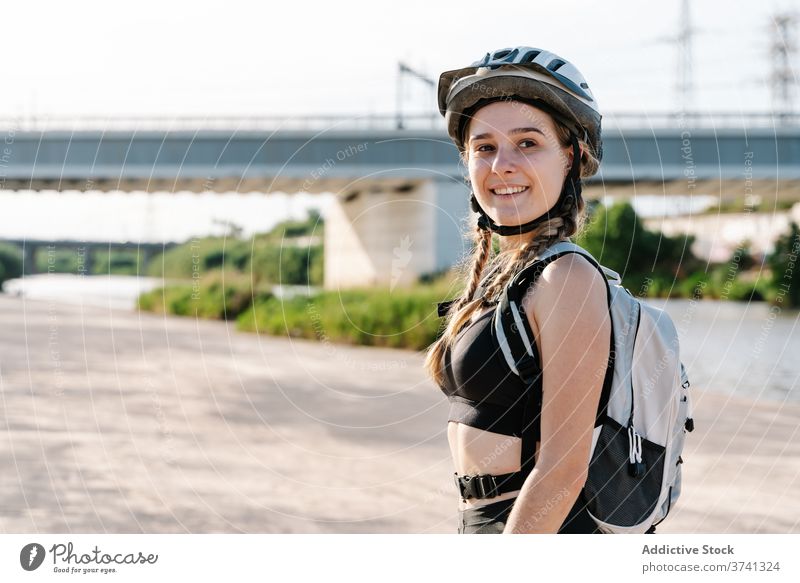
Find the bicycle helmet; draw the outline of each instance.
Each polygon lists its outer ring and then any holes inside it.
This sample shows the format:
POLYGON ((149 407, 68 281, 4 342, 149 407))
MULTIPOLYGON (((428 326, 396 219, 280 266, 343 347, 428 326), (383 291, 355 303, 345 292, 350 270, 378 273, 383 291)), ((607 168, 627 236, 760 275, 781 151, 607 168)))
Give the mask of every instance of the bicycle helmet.
POLYGON ((472 210, 480 214, 479 225, 503 235, 518 234, 530 231, 554 214, 571 198, 577 197, 581 191, 579 171, 580 161, 579 139, 583 139, 592 149, 598 161, 602 159, 601 116, 597 103, 585 79, 575 66, 555 54, 536 48, 522 46, 503 49, 488 53, 480 60, 467 67, 442 73, 438 84, 438 108, 445 119, 448 133, 461 152, 466 148, 464 133, 468 122, 478 109, 495 101, 521 101, 546 111, 570 130, 573 153, 573 163, 558 201, 546 214, 521 226, 500 226, 495 224, 480 207, 473 192, 471 199, 472 210))
POLYGON ((601 115, 596 101, 584 77, 576 67, 564 59, 550 52, 530 47, 517 47, 512 49, 507 48, 488 53, 480 60, 467 67, 442 73, 438 84, 438 101, 439 111, 445 118, 449 135, 462 151, 465 147, 462 134, 468 120, 465 115, 483 99, 520 97, 541 102, 545 107, 555 113, 557 118, 591 146, 598 160, 602 159, 601 128, 601 115))

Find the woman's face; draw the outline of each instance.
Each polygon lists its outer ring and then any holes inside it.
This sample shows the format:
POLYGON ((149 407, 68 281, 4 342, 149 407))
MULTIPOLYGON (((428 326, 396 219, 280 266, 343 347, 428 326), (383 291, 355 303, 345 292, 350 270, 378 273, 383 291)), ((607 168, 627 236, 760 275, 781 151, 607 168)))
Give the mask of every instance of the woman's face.
POLYGON ((562 146, 558 139, 554 120, 550 115, 528 104, 516 101, 498 101, 485 106, 477 111, 467 127, 466 146, 469 174, 473 190, 482 208, 496 224, 511 226, 518 225, 534 220, 547 212, 558 200, 566 176, 571 166, 572 148, 562 146))

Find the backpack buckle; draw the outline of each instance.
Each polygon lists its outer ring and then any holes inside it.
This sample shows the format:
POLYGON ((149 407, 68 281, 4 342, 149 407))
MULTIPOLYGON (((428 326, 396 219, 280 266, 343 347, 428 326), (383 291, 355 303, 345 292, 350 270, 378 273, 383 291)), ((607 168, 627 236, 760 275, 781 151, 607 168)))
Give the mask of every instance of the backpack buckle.
POLYGON ((496 479, 494 475, 480 475, 482 476, 477 476, 476 485, 481 498, 492 498, 498 496, 496 479))
POLYGON ((536 360, 525 353, 516 364, 520 379, 522 380, 525 385, 530 386, 534 383, 541 373, 540 368, 536 360))
POLYGON ((471 475, 460 476, 455 472, 454 477, 458 489, 462 499, 466 500, 470 498, 484 499, 487 498, 493 498, 499 495, 497 482, 495 476, 490 474, 469 476, 471 475))

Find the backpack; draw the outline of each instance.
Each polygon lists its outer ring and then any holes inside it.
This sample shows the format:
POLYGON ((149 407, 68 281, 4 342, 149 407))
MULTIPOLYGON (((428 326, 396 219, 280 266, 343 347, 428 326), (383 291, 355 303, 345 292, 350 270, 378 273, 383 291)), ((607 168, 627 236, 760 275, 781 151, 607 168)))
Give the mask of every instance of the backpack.
POLYGON ((541 412, 541 394, 534 394, 536 375, 540 373, 539 358, 521 308, 523 295, 537 279, 546 265, 565 254, 580 253, 602 273, 606 282, 611 324, 611 351, 593 435, 587 480, 582 492, 587 509, 601 531, 607 533, 644 533, 665 519, 680 495, 682 454, 686 432, 693 431, 689 380, 680 359, 677 331, 670 317, 663 311, 637 299, 622 285, 619 274, 601 265, 582 247, 566 240, 552 245, 514 277, 503 291, 493 317, 493 330, 505 360, 512 372, 520 377, 529 389, 526 426, 523 436, 523 459, 532 454, 540 433, 539 415, 533 412, 541 412))

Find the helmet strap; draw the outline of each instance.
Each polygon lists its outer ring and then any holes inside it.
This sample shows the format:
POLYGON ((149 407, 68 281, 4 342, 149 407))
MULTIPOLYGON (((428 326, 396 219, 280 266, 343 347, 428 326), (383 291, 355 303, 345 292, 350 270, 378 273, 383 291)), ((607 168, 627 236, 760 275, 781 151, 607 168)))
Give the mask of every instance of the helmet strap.
POLYGON ((479 214, 478 225, 484 231, 488 230, 496 233, 501 236, 519 235, 533 230, 543 223, 559 215, 566 206, 575 203, 582 192, 582 186, 579 173, 580 165, 580 149, 576 135, 571 132, 570 137, 573 153, 572 164, 557 201, 546 213, 529 222, 516 226, 497 225, 481 208, 474 193, 471 193, 470 205, 473 211, 479 214))

